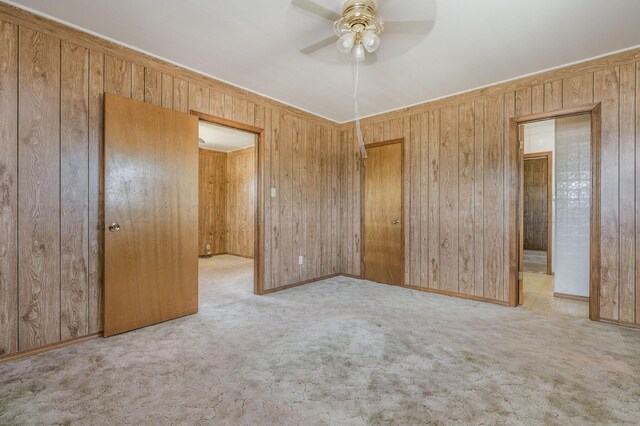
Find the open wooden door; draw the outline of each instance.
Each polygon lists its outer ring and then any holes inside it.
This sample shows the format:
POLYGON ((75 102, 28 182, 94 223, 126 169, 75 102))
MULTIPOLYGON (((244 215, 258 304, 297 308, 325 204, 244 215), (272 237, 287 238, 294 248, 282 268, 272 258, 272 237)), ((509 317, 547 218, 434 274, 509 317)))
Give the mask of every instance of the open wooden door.
POLYGON ((168 320, 195 313, 198 308, 198 117, 110 94, 105 94, 105 262, 104 335, 109 336, 168 320))
POLYGON ((402 140, 396 140, 367 146, 367 157, 364 163, 363 236, 364 278, 376 282, 399 285, 403 285, 404 269, 403 219, 403 201, 402 197, 403 189, 403 161, 402 140))

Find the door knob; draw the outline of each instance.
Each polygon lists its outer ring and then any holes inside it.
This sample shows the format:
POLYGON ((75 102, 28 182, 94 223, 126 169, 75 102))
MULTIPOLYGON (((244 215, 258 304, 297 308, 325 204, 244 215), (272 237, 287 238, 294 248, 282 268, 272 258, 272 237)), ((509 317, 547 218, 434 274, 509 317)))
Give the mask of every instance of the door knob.
POLYGON ((394 225, 400 224, 400 220, 398 219, 394 219, 392 222, 392 224, 396 224, 394 225))
POLYGON ((114 223, 111 224, 108 229, 109 229, 110 232, 118 232, 120 230, 120 226, 119 224, 114 222, 114 223))

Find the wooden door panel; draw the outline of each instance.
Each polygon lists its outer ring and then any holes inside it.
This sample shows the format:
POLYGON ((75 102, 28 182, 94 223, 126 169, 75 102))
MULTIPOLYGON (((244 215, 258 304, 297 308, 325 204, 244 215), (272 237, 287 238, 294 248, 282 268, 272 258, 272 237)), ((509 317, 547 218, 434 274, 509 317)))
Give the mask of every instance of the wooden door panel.
POLYGON ((105 94, 105 271, 105 337, 197 312, 198 304, 198 119, 193 116, 110 94, 105 94), (119 223, 119 232, 110 232, 109 225, 119 223))
POLYGON ((547 202, 548 190, 548 172, 547 157, 542 158, 528 159, 524 161, 524 249, 548 251, 548 206, 547 202))
POLYGON ((367 149, 367 156, 364 169, 364 231, 363 235, 364 263, 364 279, 384 283, 402 285, 404 270, 404 256, 402 214, 402 143, 396 143, 367 149))

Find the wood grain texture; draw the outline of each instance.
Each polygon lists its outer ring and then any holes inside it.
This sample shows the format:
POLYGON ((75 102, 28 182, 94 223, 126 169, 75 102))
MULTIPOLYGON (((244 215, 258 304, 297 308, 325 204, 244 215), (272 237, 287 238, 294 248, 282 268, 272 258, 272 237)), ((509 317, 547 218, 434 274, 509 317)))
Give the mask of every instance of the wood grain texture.
POLYGON ((19 259, 19 350, 26 350, 60 341, 60 111, 60 41, 56 39, 22 27, 19 34, 19 99, 18 156, 19 178, 18 185, 19 259))
MULTIPOLYGON (((105 55, 104 87, 104 91, 126 97, 132 97, 132 66, 131 62, 115 57, 109 55, 105 55)), ((140 96, 139 92, 136 96, 140 96)))
POLYGON ((367 148, 367 157, 364 170, 364 264, 364 278, 369 280, 383 283, 401 285, 403 281, 404 271, 404 253, 401 218, 403 208, 402 203, 402 168, 403 156, 402 143, 394 143, 367 148))
POLYGON ((141 101, 145 101, 145 67, 136 63, 131 63, 131 98, 135 100, 141 101))
POLYGON ((88 210, 89 222, 88 299, 88 325, 90 334, 101 332, 103 328, 103 283, 104 211, 103 207, 104 193, 104 173, 103 169, 104 149, 103 139, 104 69, 104 55, 90 51, 89 58, 89 108, 88 125, 89 147, 88 157, 89 167, 89 203, 88 210))
POLYGON ((475 140, 474 111, 474 103, 466 103, 459 106, 459 146, 458 165, 459 173, 458 182, 459 186, 458 191, 459 202, 458 207, 458 228, 459 232, 458 269, 459 293, 474 295, 474 276, 475 264, 474 247, 475 223, 474 218, 475 156, 474 144, 475 140))
POLYGON ((198 186, 199 190, 198 203, 199 221, 198 232, 198 252, 199 256, 227 253, 227 182, 228 178, 227 169, 227 153, 201 149, 199 149, 199 179, 198 186))
POLYGON ((458 181, 459 157, 458 134, 458 107, 451 107, 441 110, 440 124, 439 167, 439 181, 441 186, 439 211, 440 219, 440 244, 439 251, 441 278, 440 289, 452 292, 459 292, 459 280, 458 225, 458 181))
POLYGON ((524 166, 524 250, 548 251, 548 201, 547 197, 549 184, 548 179, 548 161, 546 157, 537 157, 533 158, 525 159, 524 166))
POLYGON ((619 68, 616 67, 594 73, 594 100, 602 103, 602 131, 601 206, 601 276, 600 313, 603 318, 619 320, 619 209, 619 86, 619 68))
POLYGON ((569 108, 584 105, 593 102, 593 90, 594 78, 593 73, 588 73, 563 80, 563 95, 562 100, 563 104, 563 108, 569 108))
POLYGON ((17 245, 18 217, 17 211, 18 193, 18 83, 18 26, 0 20, 0 112, 0 150, 1 154, 0 159, 0 356, 18 351, 18 249, 17 245))
MULTIPOLYGON (((3 127, 2 148, 10 156, 0 158, 1 165, 8 164, 2 175, 2 225, 12 229, 1 238, 2 286, 0 301, 10 308, 0 316, 1 336, 0 349, 8 354, 18 352, 18 320, 23 334, 30 328, 24 322, 40 323, 50 328, 49 341, 59 342, 63 333, 94 334, 103 330, 104 173, 103 124, 103 92, 108 92, 142 100, 181 112, 190 112, 190 107, 263 128, 269 126, 264 135, 265 158, 275 170, 264 170, 268 180, 277 189, 278 197, 271 199, 269 186, 263 186, 263 207, 266 212, 264 246, 265 290, 273 291, 296 282, 292 273, 283 279, 280 271, 301 272, 300 278, 311 279, 340 272, 338 248, 341 239, 339 215, 341 182, 338 178, 340 135, 337 124, 113 44, 103 44, 99 39, 0 4, 0 20, 3 24, 0 78, 2 82, 3 127), (74 203, 58 206, 58 200, 70 197, 79 203, 81 193, 87 194, 83 215, 87 221, 74 231, 68 245, 62 238, 54 241, 52 247, 59 247, 58 252, 46 252, 48 279, 55 279, 54 285, 45 287, 51 294, 51 300, 37 312, 21 310, 26 319, 19 320, 17 266, 18 234, 31 235, 34 222, 38 222, 38 232, 72 229, 81 215, 74 203), (42 49, 53 63, 57 52, 58 63, 40 76, 35 89, 33 80, 18 78, 18 31, 30 16, 35 19, 24 28, 38 38, 58 45, 58 49, 42 49), (52 200, 34 221, 20 220, 18 226, 18 199, 33 198, 32 182, 43 177, 42 184, 55 189, 44 194, 52 200), (297 169, 299 178, 297 195, 293 191, 293 160, 292 125, 294 116, 299 121, 300 135, 297 169), (296 237, 289 229, 286 242, 279 239, 281 222, 285 227, 293 221, 293 209, 295 205, 302 237, 296 237), (27 145, 18 159, 17 126, 21 126, 21 139, 46 139, 47 144, 27 145), (81 268, 71 260, 81 261, 80 253, 85 253, 86 294, 80 296, 81 268), (51 129, 55 121, 42 116, 39 110, 53 111, 54 107, 61 108, 56 116, 63 126, 56 132, 51 129), (87 57, 87 71, 71 76, 72 64, 80 71, 79 52, 84 51, 87 57), (315 185, 323 188, 327 203, 306 192, 306 188, 315 185), (81 78, 86 89, 86 111, 78 110, 81 78), (22 99, 19 123, 17 96, 19 90, 30 94, 22 99), (285 211, 280 211, 278 199, 288 192, 285 211), (301 270, 296 263, 298 254, 305 255, 305 265, 301 270), (77 46, 73 52, 60 50, 60 44, 77 46), (65 149, 58 139, 42 136, 47 134, 62 135, 65 149), (19 161, 30 161, 33 167, 21 167, 17 175, 19 161), (77 178, 72 184, 59 182, 60 177, 67 182, 84 173, 86 178, 77 178), (41 151, 54 160, 43 164, 41 151), (73 281, 58 281, 62 274, 73 277, 73 281), (324 256, 315 254, 321 244, 324 256), (84 165, 77 163, 82 156, 85 160, 84 165), (329 185, 316 185, 316 179, 329 185), (49 226, 52 220, 60 221, 54 226, 49 226), (85 141, 84 152, 81 147, 81 139, 85 141), (283 143, 272 143, 277 137, 283 143), (68 69, 59 59, 69 63, 68 69), (62 101, 60 93, 70 101, 62 101), (71 147, 80 148, 71 153, 71 147)), ((33 66, 33 59, 24 59, 21 71, 33 66)), ((354 230, 359 229, 356 215, 350 214, 354 230)), ((350 250, 351 261, 360 254, 357 248, 350 250)), ((28 256, 22 255, 20 268, 24 271, 28 256)), ((31 251, 28 243, 19 247, 25 253, 31 251)), ((42 196, 37 205, 45 205, 42 196)), ((24 298, 30 295, 25 291, 20 294, 24 298)), ((21 208, 21 217, 27 215, 21 208)))
POLYGON ((105 98, 105 218, 108 224, 120 223, 120 232, 108 232, 105 238, 105 337, 197 312, 198 308, 197 213, 198 154, 198 121, 197 117, 117 96, 107 94, 105 98), (139 170, 133 187, 129 170, 139 170))
POLYGON ((563 83, 561 79, 557 81, 549 82, 544 85, 544 111, 546 112, 558 110, 562 108, 563 98, 563 83))
POLYGON ((620 65, 619 147, 620 151, 619 158, 619 226, 620 243, 619 272, 619 321, 626 323, 635 323, 636 262, 635 241, 635 175, 636 127, 635 123, 636 81, 636 68, 635 64, 620 65))
POLYGON ((251 147, 228 153, 226 157, 226 182, 226 253, 252 258, 254 254, 254 222, 256 198, 255 188, 256 180, 256 174, 255 163, 256 151, 254 147, 251 147))
POLYGON ((88 301, 89 285, 88 278, 89 164, 89 134, 88 130, 89 98, 89 51, 83 47, 63 41, 61 55, 61 100, 60 123, 61 127, 60 142, 60 186, 61 213, 60 217, 61 249, 61 289, 60 293, 61 309, 61 339, 66 340, 88 334, 88 301))
POLYGON ((440 201, 439 145, 440 137, 440 111, 437 111, 428 113, 428 127, 429 161, 428 165, 429 173, 429 198, 428 219, 429 223, 428 227, 429 231, 429 282, 428 287, 438 289, 440 285, 440 266, 439 259, 440 237, 439 231, 440 219, 439 211, 440 201))
POLYGON ((162 74, 156 70, 152 69, 146 68, 144 74, 144 101, 151 104, 156 105, 162 105, 162 99, 163 95, 162 88, 162 74))

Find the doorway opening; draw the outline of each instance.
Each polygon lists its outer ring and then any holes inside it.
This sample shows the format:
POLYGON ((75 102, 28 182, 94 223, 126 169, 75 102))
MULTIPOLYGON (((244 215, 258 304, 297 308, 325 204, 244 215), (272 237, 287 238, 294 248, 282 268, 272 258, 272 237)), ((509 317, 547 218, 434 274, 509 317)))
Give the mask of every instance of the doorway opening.
POLYGON ((253 293, 262 295, 261 264, 261 252, 259 243, 263 237, 260 225, 262 212, 261 208, 260 179, 261 166, 259 154, 263 130, 217 117, 192 111, 199 119, 198 202, 198 249, 200 282, 205 284, 209 281, 214 281, 234 270, 234 277, 245 277, 239 281, 235 278, 234 283, 253 282, 253 293))
POLYGON ((591 106, 563 113, 541 114, 517 119, 512 125, 516 124, 520 150, 518 165, 520 172, 519 195, 519 223, 518 242, 519 249, 518 304, 532 310, 547 312, 554 312, 597 319, 599 311, 599 235, 600 231, 599 212, 599 105, 591 106))
POLYGON ((363 160, 362 175, 362 227, 361 232, 363 244, 361 268, 364 279, 385 284, 404 285, 404 225, 402 221, 403 215, 403 159, 404 139, 397 139, 366 145, 367 158, 363 160))

